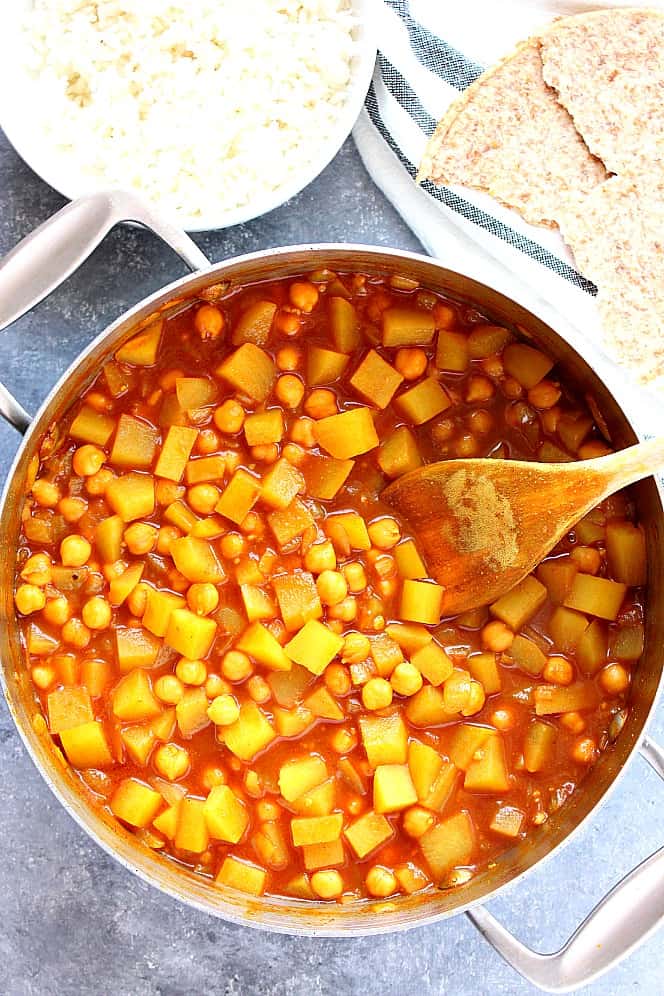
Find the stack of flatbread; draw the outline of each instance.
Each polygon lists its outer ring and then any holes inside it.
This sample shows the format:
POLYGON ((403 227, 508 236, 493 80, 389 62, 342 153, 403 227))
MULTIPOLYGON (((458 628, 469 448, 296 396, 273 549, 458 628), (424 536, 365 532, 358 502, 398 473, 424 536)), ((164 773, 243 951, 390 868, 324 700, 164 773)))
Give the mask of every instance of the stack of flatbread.
POLYGON ((598 303, 609 352, 629 365, 644 384, 664 375, 664 12, 628 8, 598 11, 559 20, 539 36, 522 43, 513 54, 488 71, 458 98, 438 125, 427 148, 418 176, 440 184, 461 184, 485 191, 507 206, 516 209, 531 224, 558 228, 573 253, 579 270, 598 286, 598 303))

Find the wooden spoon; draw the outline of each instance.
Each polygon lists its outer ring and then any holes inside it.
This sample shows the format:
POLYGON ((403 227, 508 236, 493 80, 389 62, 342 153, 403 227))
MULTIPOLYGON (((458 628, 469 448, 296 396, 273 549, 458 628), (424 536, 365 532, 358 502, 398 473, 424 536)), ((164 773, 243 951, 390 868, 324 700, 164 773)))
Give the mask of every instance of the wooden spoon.
POLYGON ((523 579, 582 517, 607 497, 626 486, 651 475, 664 461, 664 437, 630 447, 611 455, 585 461, 553 464, 493 459, 458 459, 427 464, 391 483, 380 496, 408 521, 415 533, 431 577, 445 588, 441 614, 451 615, 491 603, 523 579))

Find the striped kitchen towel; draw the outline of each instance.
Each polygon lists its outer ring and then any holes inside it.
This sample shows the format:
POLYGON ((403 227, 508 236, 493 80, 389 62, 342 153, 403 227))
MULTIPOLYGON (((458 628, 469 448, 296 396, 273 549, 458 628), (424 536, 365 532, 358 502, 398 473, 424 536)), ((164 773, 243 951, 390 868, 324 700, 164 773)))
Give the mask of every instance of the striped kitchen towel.
POLYGON ((481 74, 485 66, 495 63, 520 41, 541 29, 554 17, 597 8, 598 4, 545 0, 465 0, 463 4, 442 3, 437 0, 377 0, 371 16, 379 51, 371 88, 353 133, 362 160, 373 180, 394 205, 430 255, 439 259, 444 265, 490 285, 524 305, 565 335, 599 372, 640 422, 652 411, 652 397, 641 388, 634 388, 626 371, 617 368, 602 350, 601 328, 595 302, 596 288, 575 269, 573 258, 557 232, 529 225, 517 214, 484 193, 460 187, 437 187, 428 181, 418 187, 414 181, 427 140, 452 101, 481 74))

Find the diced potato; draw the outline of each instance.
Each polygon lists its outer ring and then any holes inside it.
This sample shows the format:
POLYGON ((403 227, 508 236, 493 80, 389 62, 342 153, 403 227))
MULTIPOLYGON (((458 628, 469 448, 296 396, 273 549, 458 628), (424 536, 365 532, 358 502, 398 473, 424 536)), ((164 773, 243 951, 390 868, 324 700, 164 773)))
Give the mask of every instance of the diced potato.
POLYGON ((105 496, 108 503, 112 510, 120 516, 125 523, 148 517, 153 513, 155 505, 154 479, 148 475, 130 473, 119 477, 111 481, 106 489, 105 496))
POLYGON ((116 643, 116 654, 119 667, 122 673, 126 673, 136 668, 150 668, 156 663, 161 647, 161 641, 141 627, 115 627, 114 632, 116 643))
POLYGON ((181 426, 187 426, 189 421, 187 412, 180 407, 175 393, 168 393, 163 398, 160 409, 158 419, 158 424, 163 428, 168 428, 176 425, 181 426))
POLYGON ((81 679, 82 683, 87 689, 90 697, 97 698, 104 694, 107 688, 110 684, 113 676, 113 668, 110 661, 104 659, 88 658, 82 662, 81 669, 81 679))
POLYGON ((436 641, 431 641, 411 654, 410 660, 431 685, 439 687, 453 672, 453 663, 442 647, 436 641))
POLYGON ((401 578, 415 580, 426 578, 428 574, 426 567, 421 557, 413 540, 409 539, 400 543, 393 549, 393 553, 397 566, 398 571, 401 578))
POLYGON ((432 342, 435 331, 435 320, 431 311, 398 306, 386 308, 382 316, 382 342, 384 346, 389 347, 428 345, 432 342))
POLYGON ((120 575, 112 578, 109 585, 109 601, 114 608, 122 605, 141 580, 145 564, 141 563, 134 563, 129 565, 125 571, 120 575))
POLYGON ((91 443, 103 448, 108 443, 115 429, 116 423, 114 417, 98 412, 90 406, 84 404, 81 408, 71 424, 69 434, 73 439, 86 443, 91 443))
POLYGON ((124 676, 114 688, 111 697, 113 714, 120 720, 131 722, 138 722, 156 717, 162 710, 162 706, 153 693, 150 679, 146 671, 140 668, 136 668, 124 676))
POLYGON ((185 608, 177 608, 172 611, 168 622, 168 626, 164 638, 166 643, 183 656, 191 660, 198 660, 206 657, 212 646, 216 634, 217 624, 213 619, 199 616, 185 608))
POLYGON ((452 403, 449 396, 436 377, 428 377, 402 393, 395 399, 394 404, 404 417, 416 425, 422 425, 447 409, 452 403))
POLYGON ((483 687, 486 695, 494 694, 500 691, 502 687, 502 683, 495 653, 481 653, 477 654, 471 654, 466 661, 466 665, 470 673, 483 687))
POLYGON ((250 342, 262 347, 268 343, 275 313, 277 309, 277 305, 270 301, 260 300, 246 308, 240 315, 235 324, 232 336, 232 341, 234 345, 250 342))
POLYGON ((569 593, 564 603, 565 607, 611 621, 616 619, 625 596, 627 585, 604 578, 578 573, 575 578, 569 593))
POLYGON ((375 636, 370 639, 371 648, 370 653, 375 664, 378 675, 388 678, 392 673, 397 665, 403 662, 404 659, 402 651, 398 644, 387 633, 383 632, 375 636))
POLYGON ((247 342, 240 346, 235 352, 225 359, 217 369, 215 373, 240 393, 245 395, 258 402, 264 402, 272 390, 276 377, 276 369, 271 358, 263 349, 251 342, 247 342))
POLYGON ((502 793, 508 791, 510 787, 510 779, 507 765, 504 745, 502 736, 498 733, 494 733, 483 742, 467 769, 464 781, 464 790, 469 791, 502 793))
POLYGON ((190 533, 199 520, 189 507, 184 501, 178 499, 167 506, 164 511, 163 515, 165 522, 174 525, 180 530, 186 534, 190 533))
POLYGON ((308 508, 296 497, 287 508, 276 510, 268 514, 268 523, 279 545, 283 547, 301 535, 308 529, 315 525, 315 521, 308 508))
POLYGON ((323 613, 322 607, 315 582, 312 575, 305 571, 297 571, 291 574, 277 575, 273 580, 273 585, 277 598, 282 619, 287 630, 293 632, 300 629, 308 620, 319 619, 323 613))
POLYGON ((430 880, 428 876, 425 872, 412 862, 395 866, 394 873, 402 889, 407 895, 411 895, 424 889, 430 884, 430 880))
POLYGON ((436 366, 441 370, 462 373, 469 369, 470 361, 467 337, 464 333, 441 329, 438 335, 436 358, 436 366))
POLYGON ((428 644, 432 641, 433 637, 432 633, 423 626, 418 624, 408 623, 390 623, 386 628, 387 634, 398 643, 401 648, 408 654, 412 654, 428 644))
POLYGON ((290 858, 289 847, 287 843, 281 826, 279 822, 273 820, 261 823, 260 828, 251 835, 251 844, 259 859, 269 868, 280 870, 286 868, 289 864, 290 858))
POLYGON ((389 764, 403 764, 407 762, 408 740, 408 735, 406 726, 400 714, 396 712, 386 716, 378 716, 360 715, 358 720, 363 744, 370 765, 374 769, 380 765, 389 764))
POLYGON ((110 808, 115 816, 131 826, 143 828, 148 826, 154 819, 163 804, 162 796, 148 786, 134 778, 127 778, 120 782, 110 800, 110 808))
POLYGON ((154 426, 141 419, 125 414, 121 414, 118 423, 114 441, 110 456, 110 462, 120 467, 127 467, 135 469, 148 469, 152 464, 159 440, 159 432, 154 426))
POLYGON ((72 766, 79 769, 92 768, 101 769, 111 766, 114 762, 102 724, 94 720, 60 731, 60 739, 67 759, 72 766))
POLYGON ((284 424, 281 409, 276 408, 248 415, 244 423, 244 432, 247 445, 251 447, 277 443, 281 441, 284 431, 284 424))
POLYGON ((606 526, 606 545, 609 568, 615 580, 629 586, 640 586, 645 584, 647 579, 647 568, 645 534, 642 527, 627 521, 609 521, 606 526))
POLYGON ((538 716, 588 710, 596 708, 599 698, 597 690, 592 683, 577 682, 567 686, 557 686, 547 685, 537 686, 534 690, 535 711, 538 716))
POLYGON ((188 580, 193 583, 204 583, 221 584, 225 579, 225 572, 211 544, 202 539, 190 536, 182 536, 173 540, 170 545, 170 554, 178 571, 188 580))
POLYGON ((47 656, 56 650, 60 644, 59 640, 53 636, 45 632, 33 621, 30 622, 27 640, 27 647, 30 655, 39 656, 47 656))
POLYGON ((429 794, 421 801, 423 806, 435 812, 442 812, 453 797, 458 787, 459 771, 451 761, 446 760, 431 787, 429 794))
POLYGON ((528 390, 535 386, 550 372, 554 365, 554 361, 537 349, 523 343, 510 343, 503 352, 503 363, 505 371, 519 382, 522 386, 528 390))
POLYGON ((332 350, 316 345, 311 345, 308 350, 307 357, 306 375, 307 384, 314 386, 333 383, 342 376, 349 362, 349 356, 345 353, 332 350))
POLYGON ((342 708, 326 687, 320 686, 304 698, 304 705, 316 717, 333 720, 341 720, 345 717, 342 708))
POLYGON ((537 720, 532 720, 526 731, 523 750, 525 769, 531 773, 536 773, 547 767, 552 758, 557 732, 555 728, 547 723, 537 720))
POLYGON ((149 726, 137 725, 126 727, 121 731, 121 738, 129 756, 135 763, 145 767, 147 763, 156 739, 154 733, 149 726))
POLYGON ((371 549, 371 542, 365 521, 357 512, 345 512, 329 515, 325 521, 325 530, 336 546, 337 538, 341 532, 348 544, 349 550, 358 550, 367 551, 371 549))
POLYGON ((279 705, 289 709, 300 700, 304 691, 313 682, 313 675, 306 669, 294 663, 290 671, 273 671, 266 675, 266 679, 276 700, 279 705))
POLYGON ((533 675, 540 675, 546 665, 547 657, 536 643, 519 633, 515 638, 510 648, 506 653, 516 666, 527 673, 533 675))
POLYGON ((265 590, 255 585, 249 584, 240 584, 240 591, 243 601, 245 612, 250 623, 259 620, 265 620, 275 618, 277 614, 277 609, 273 600, 265 590))
POLYGON ((537 578, 547 589, 549 598, 554 605, 562 605, 566 599, 578 570, 575 564, 569 557, 565 556, 542 562, 537 569, 537 578))
POLYGON ((290 804, 298 815, 314 817, 319 816, 326 816, 332 813, 336 804, 336 779, 332 777, 300 796, 290 804))
POLYGON ((381 814, 370 811, 362 816, 344 830, 344 835, 358 859, 362 860, 372 852, 392 838, 394 831, 389 821, 381 814))
POLYGON ((228 484, 222 493, 216 506, 215 511, 229 519, 239 526, 256 503, 261 495, 261 483, 257 477, 240 467, 233 475, 228 484))
POLYGON ((439 725, 458 718, 457 714, 450 714, 445 707, 442 689, 433 686, 426 683, 417 693, 408 700, 405 711, 408 720, 413 726, 424 727, 439 725))
POLYGON ((301 471, 284 458, 280 458, 272 466, 263 477, 261 495, 262 500, 273 509, 284 509, 288 507, 296 496, 305 490, 305 479, 301 471))
POLYGON ((176 482, 181 480, 188 462, 190 454, 196 442, 198 435, 198 430, 184 426, 173 425, 168 429, 155 469, 155 475, 176 482))
MULTIPOLYGON (((296 705, 288 709, 277 706, 273 707, 274 722, 278 735, 287 738, 296 737, 303 733, 314 721, 313 713, 303 705, 296 705)), ((285 674, 289 672, 275 672, 268 679, 285 674)))
POLYGON ((307 494, 313 498, 324 500, 330 500, 335 497, 345 483, 355 464, 354 460, 339 460, 333 457, 319 456, 307 453, 301 468, 305 478, 307 494))
POLYGON ((401 764, 379 765, 375 770, 373 784, 373 806, 376 813, 396 812, 406 808, 416 803, 418 797, 407 764, 401 764))
POLYGON ((174 842, 177 849, 193 853, 201 853, 207 849, 209 842, 209 834, 205 814, 205 802, 201 799, 184 797, 179 805, 175 838, 174 842))
POLYGON ((105 563, 111 564, 121 559, 122 552, 125 523, 119 515, 113 515, 101 520, 95 528, 94 535, 95 544, 101 558, 105 563))
POLYGON ((428 797, 437 778, 443 766, 443 759, 433 747, 412 739, 408 746, 408 764, 418 800, 422 802, 428 797))
POLYGON ((478 726, 470 724, 464 724, 456 728, 450 746, 449 754, 450 758, 457 768, 466 771, 473 760, 474 756, 483 746, 489 737, 493 735, 496 731, 489 727, 478 726))
POLYGON ((238 798, 228 785, 217 785, 212 788, 205 801, 203 809, 209 835, 214 839, 236 844, 241 840, 249 823, 249 815, 246 804, 238 798))
POLYGON ((343 637, 335 633, 322 623, 314 619, 310 619, 305 624, 286 645, 284 649, 286 654, 295 662, 305 667, 315 675, 320 675, 343 647, 344 641, 343 637))
POLYGON ((362 406, 350 409, 339 414, 320 419, 314 423, 313 430, 316 442, 332 456, 341 460, 346 460, 367 452, 378 446, 379 440, 370 409, 362 406))
POLYGON ((149 588, 147 592, 147 599, 145 612, 142 618, 143 626, 156 636, 162 637, 166 634, 173 611, 185 606, 185 600, 182 596, 166 590, 149 588))
POLYGON ((593 423, 590 417, 567 414, 562 414, 558 420, 556 430, 558 435, 566 448, 573 453, 577 453, 579 449, 592 427, 593 423))
POLYGON ((474 827, 470 816, 466 811, 462 811, 429 829, 420 839, 420 847, 434 877, 439 883, 453 868, 469 864, 473 854, 475 843, 474 827))
POLYGON ((152 825, 156 830, 170 840, 174 840, 177 828, 177 823, 179 808, 179 801, 162 812, 154 819, 152 825))
POLYGON ((228 749, 242 761, 251 761, 255 755, 265 748, 275 738, 276 734, 272 724, 255 703, 248 701, 241 705, 239 718, 236 722, 224 728, 221 732, 221 736, 228 749))
POLYGON ((514 338, 509 330, 500 326, 489 324, 476 326, 470 334, 468 338, 469 357, 474 360, 487 358, 502 351, 514 338))
POLYGON ((444 590, 440 585, 430 582, 406 579, 403 583, 399 613, 399 619, 430 625, 437 625, 440 621, 442 602, 444 590))
POLYGON ((49 693, 47 699, 47 709, 50 734, 58 734, 65 730, 85 724, 94 720, 94 715, 89 692, 85 687, 71 686, 61 689, 57 689, 49 693))
POLYGON ((332 295, 328 300, 328 313, 330 322, 332 337, 335 347, 339 352, 346 353, 354 352, 361 345, 361 336, 358 316, 353 305, 342 297, 332 295))
POLYGON ((210 725, 210 720, 208 715, 209 701, 203 687, 190 687, 185 689, 184 693, 175 706, 176 719, 178 728, 183 737, 190 737, 210 725))
POLYGON ((163 319, 158 318, 126 342, 115 354, 117 360, 122 363, 126 363, 136 366, 151 366, 155 364, 159 349, 163 326, 163 319))
MULTIPOLYGON (((645 632, 642 624, 635 624, 622 627, 611 634, 610 649, 612 657, 625 661, 637 661, 643 653, 645 642, 645 632)), ((598 621, 594 621, 590 626, 602 626, 598 621)))
POLYGON ((165 743, 171 740, 175 732, 177 723, 176 718, 176 709, 172 707, 165 710, 157 717, 151 721, 150 727, 156 739, 165 743))
POLYGON ((362 772, 358 768, 357 764, 349 757, 341 757, 338 762, 338 770, 341 777, 354 791, 361 795, 366 794, 367 790, 366 780, 362 772))
POLYGON ((212 515, 197 521, 192 527, 188 534, 194 537, 204 539, 212 539, 220 537, 227 531, 227 527, 222 518, 217 515, 212 515))
POLYGON ((188 460, 185 469, 185 482, 189 487, 198 483, 215 482, 221 482, 225 472, 226 466, 226 459, 222 453, 210 456, 188 460))
POLYGON ((414 470, 421 466, 423 461, 417 442, 411 430, 406 426, 400 426, 391 432, 380 445, 377 457, 377 461, 384 474, 391 478, 395 478, 414 470))
POLYGON ((563 606, 558 606, 551 617, 549 625, 549 631, 554 642, 554 646, 565 653, 574 653, 583 633, 588 625, 587 617, 563 606))
POLYGON ((289 671, 292 665, 289 657, 277 640, 269 630, 259 622, 255 622, 248 627, 237 642, 236 647, 269 669, 277 671, 289 671))
POLYGON ((581 544, 586 545, 590 545, 603 542, 605 539, 606 527, 604 514, 601 509, 594 509, 587 515, 576 525, 575 530, 577 541, 581 544))
POLYGON ((606 624, 595 618, 582 633, 576 647, 576 661, 580 669, 587 675, 593 675, 606 663, 608 647, 608 638, 606 624))
POLYGON ((345 860, 345 856, 342 839, 340 839, 323 844, 315 845, 304 845, 302 851, 305 868, 309 871, 313 871, 322 868, 326 868, 337 867, 343 864, 345 860))
POLYGON ((323 844, 339 839, 341 835, 343 824, 343 815, 339 813, 334 813, 326 816, 314 817, 296 817, 291 820, 291 831, 294 846, 299 847, 306 845, 323 844))
POLYGON ((506 623, 512 629, 516 632, 524 626, 546 601, 547 595, 547 589, 533 575, 529 575, 489 607, 492 615, 506 623))
POLYGON ((267 880, 267 871, 256 865, 232 856, 226 856, 216 879, 217 883, 254 896, 260 896, 264 893, 267 880))
POLYGON ((402 375, 389 363, 382 358, 373 348, 367 354, 361 362, 350 379, 350 384, 363 400, 380 409, 386 408, 404 379, 402 375))
POLYGON ((322 757, 316 754, 312 754, 289 760, 282 765, 279 772, 278 783, 281 794, 286 801, 292 802, 319 785, 328 778, 328 772, 326 764, 322 757))
POLYGON ((519 808, 512 806, 501 806, 497 811, 490 825, 490 829, 494 832, 504 837, 512 839, 518 837, 522 830, 525 819, 525 815, 519 808))

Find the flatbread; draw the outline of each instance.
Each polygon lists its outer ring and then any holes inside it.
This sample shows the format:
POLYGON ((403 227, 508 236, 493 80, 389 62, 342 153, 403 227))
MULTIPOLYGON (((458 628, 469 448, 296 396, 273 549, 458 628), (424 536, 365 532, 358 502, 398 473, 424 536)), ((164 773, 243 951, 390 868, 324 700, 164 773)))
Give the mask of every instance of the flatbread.
POLYGON ((626 362, 643 384, 651 383, 664 375, 664 176, 648 179, 640 175, 632 177, 625 175, 612 177, 589 194, 581 207, 561 219, 562 234, 573 252, 579 269, 598 285, 598 305, 606 338, 606 346, 616 360, 626 362))
POLYGON ((557 22, 540 37, 544 79, 557 93, 591 152, 601 159, 610 173, 651 171, 656 163, 664 170, 664 12, 640 9, 612 9, 569 17, 557 22))
POLYGON ((515 53, 485 73, 458 98, 438 125, 428 144, 419 172, 419 179, 430 178, 435 184, 461 184, 485 191, 507 206, 517 209, 530 224, 555 227, 561 208, 575 203, 606 178, 606 172, 601 162, 591 155, 568 113, 544 81, 538 39, 532 39, 519 46, 515 53))

